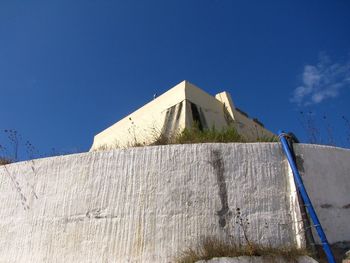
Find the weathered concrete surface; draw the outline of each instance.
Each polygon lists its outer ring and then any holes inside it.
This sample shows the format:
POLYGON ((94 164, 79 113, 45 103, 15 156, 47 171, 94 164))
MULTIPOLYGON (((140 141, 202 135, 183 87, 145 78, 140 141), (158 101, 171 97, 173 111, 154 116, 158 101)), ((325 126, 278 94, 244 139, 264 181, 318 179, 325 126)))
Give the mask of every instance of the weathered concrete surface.
MULTIPOLYGON (((300 144, 295 146, 295 151, 298 156, 299 164, 303 180, 321 223, 327 235, 329 242, 333 243, 345 241, 350 241, 350 154, 350 150, 335 147, 315 145, 300 144)), ((318 238, 314 239, 318 242, 320 242, 318 238)), ((318 237, 315 231, 314 236, 318 237)))
POLYGON ((226 257, 220 258, 214 258, 210 260, 203 260, 195 262, 197 263, 272 263, 270 262, 277 263, 286 263, 290 262, 297 263, 317 263, 317 261, 312 258, 307 256, 303 256, 298 258, 295 260, 287 260, 281 257, 272 257, 274 258, 268 257, 256 257, 240 256, 242 257, 230 258, 226 257))
MULTIPOLYGON (((199 145, 180 145, 138 148, 105 152, 97 152, 29 161, 0 167, 0 262, 170 262, 182 250, 196 245, 205 236, 244 242, 244 230, 251 242, 277 246, 295 243, 303 246, 303 234, 294 186, 279 144, 203 144, 199 145)), ((329 239, 331 243, 350 240, 349 220, 350 216, 349 174, 350 168, 350 150, 312 145, 295 145, 305 184, 329 239)))
POLYGON ((295 203, 291 198, 288 174, 283 155, 279 144, 212 144, 180 145, 138 148, 90 153, 42 159, 14 164, 0 167, 0 262, 173 262, 174 257, 182 250, 194 246, 204 237, 229 238, 244 244, 244 230, 251 242, 276 246, 293 244, 303 236, 295 203))

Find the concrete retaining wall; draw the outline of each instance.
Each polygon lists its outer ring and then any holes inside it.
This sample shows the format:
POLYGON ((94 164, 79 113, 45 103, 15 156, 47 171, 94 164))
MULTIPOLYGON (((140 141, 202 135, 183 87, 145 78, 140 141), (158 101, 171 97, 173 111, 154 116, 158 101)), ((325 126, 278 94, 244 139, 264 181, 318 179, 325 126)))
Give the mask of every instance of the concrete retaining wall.
MULTIPOLYGON (((299 160, 300 165, 300 169, 305 186, 312 201, 320 221, 327 235, 328 241, 331 243, 346 241, 350 241, 350 154, 350 150, 326 146, 301 144, 294 147, 299 160)), ((317 236, 315 231, 313 236, 317 236)), ((318 238, 315 240, 320 243, 318 238)))
MULTIPOLYGON (((244 244, 244 230, 251 242, 278 246, 297 243, 303 246, 303 234, 298 206, 293 190, 292 181, 280 147, 277 143, 263 144, 208 144, 161 146, 98 152, 34 160, 0 167, 0 262, 171 262, 178 253, 190 246, 195 246, 203 237, 213 237, 233 240, 244 244)), ((310 145, 300 146, 298 153, 304 157, 306 172, 313 167, 313 153, 321 154, 324 149, 315 152, 310 145)), ((334 155, 350 156, 349 151, 334 149, 334 155)), ((348 228, 344 234, 344 238, 350 239, 348 228)), ((344 166, 345 172, 350 170, 348 161, 344 166)), ((341 170, 336 175, 345 178, 341 170)), ((333 231, 329 224, 327 231, 333 231)))

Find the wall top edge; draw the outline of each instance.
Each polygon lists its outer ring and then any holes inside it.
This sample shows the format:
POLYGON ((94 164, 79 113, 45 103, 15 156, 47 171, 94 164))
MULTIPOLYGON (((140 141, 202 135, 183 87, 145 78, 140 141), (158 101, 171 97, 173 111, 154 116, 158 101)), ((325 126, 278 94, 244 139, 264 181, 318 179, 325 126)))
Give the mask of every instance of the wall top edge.
MULTIPOLYGON (((59 159, 64 159, 74 157, 88 157, 96 155, 110 154, 116 152, 125 152, 138 151, 143 152, 147 150, 152 151, 159 149, 172 148, 186 149, 201 148, 207 148, 224 147, 225 145, 234 149, 237 147, 240 148, 257 148, 261 147, 261 150, 267 149, 273 147, 280 148, 280 142, 253 142, 251 143, 207 143, 185 144, 173 144, 167 145, 149 146, 122 148, 100 151, 96 151, 79 153, 47 157, 28 160, 26 160, 9 164, 0 166, 0 171, 2 167, 9 167, 14 166, 20 164, 26 164, 32 162, 51 161, 59 159)), ((298 148, 306 149, 305 148, 318 150, 322 149, 325 150, 329 149, 330 150, 342 151, 350 153, 350 149, 332 146, 324 145, 310 144, 301 143, 297 144, 293 144, 298 148)))

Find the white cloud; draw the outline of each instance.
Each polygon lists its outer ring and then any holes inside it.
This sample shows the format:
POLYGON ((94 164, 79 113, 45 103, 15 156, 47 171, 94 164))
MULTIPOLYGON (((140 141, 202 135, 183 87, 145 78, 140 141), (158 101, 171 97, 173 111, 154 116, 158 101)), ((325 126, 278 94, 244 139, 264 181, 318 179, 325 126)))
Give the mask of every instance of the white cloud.
POLYGON ((330 98, 334 98, 338 96, 341 89, 345 87, 350 87, 350 60, 344 63, 333 63, 329 57, 323 54, 319 57, 319 62, 315 65, 305 65, 304 70, 302 76, 302 81, 301 85, 296 88, 293 93, 293 97, 289 100, 300 105, 307 105, 320 103, 326 99, 330 98))

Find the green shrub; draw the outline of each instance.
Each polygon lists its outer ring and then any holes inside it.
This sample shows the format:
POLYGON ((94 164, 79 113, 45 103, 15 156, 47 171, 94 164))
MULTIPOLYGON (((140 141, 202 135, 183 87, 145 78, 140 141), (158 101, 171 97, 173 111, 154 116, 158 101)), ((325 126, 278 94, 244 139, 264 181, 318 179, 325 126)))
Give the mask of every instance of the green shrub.
POLYGON ((175 135, 168 137, 163 134, 159 135, 152 144, 153 145, 181 144, 204 143, 219 143, 240 142, 247 142, 241 135, 240 136, 234 127, 230 126, 221 130, 217 130, 214 128, 201 130, 198 125, 194 124, 191 128, 186 128, 181 132, 175 134, 175 135))
POLYGON ((210 129, 201 130, 195 125, 188 129, 184 129, 175 139, 175 143, 181 144, 192 143, 214 143, 214 142, 218 143, 241 142, 245 142, 245 139, 240 135, 238 133, 234 127, 230 126, 224 129, 220 130, 216 130, 214 127, 210 129))

